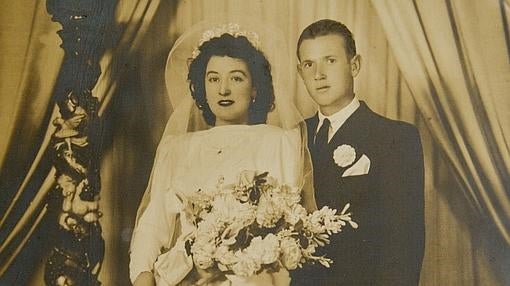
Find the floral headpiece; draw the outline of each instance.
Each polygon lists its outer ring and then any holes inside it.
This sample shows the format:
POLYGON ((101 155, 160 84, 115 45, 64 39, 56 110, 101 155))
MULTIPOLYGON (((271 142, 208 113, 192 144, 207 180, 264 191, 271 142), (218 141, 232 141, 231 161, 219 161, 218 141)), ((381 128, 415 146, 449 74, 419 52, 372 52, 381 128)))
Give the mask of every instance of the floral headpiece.
POLYGON ((251 44, 257 49, 259 49, 260 45, 259 35, 257 33, 241 30, 239 24, 233 23, 227 23, 229 24, 224 24, 203 32, 201 39, 200 39, 197 47, 193 50, 192 55, 192 59, 195 59, 200 53, 199 47, 201 47, 205 42, 209 41, 214 38, 218 38, 225 34, 229 34, 236 38, 240 36, 246 37, 251 44))

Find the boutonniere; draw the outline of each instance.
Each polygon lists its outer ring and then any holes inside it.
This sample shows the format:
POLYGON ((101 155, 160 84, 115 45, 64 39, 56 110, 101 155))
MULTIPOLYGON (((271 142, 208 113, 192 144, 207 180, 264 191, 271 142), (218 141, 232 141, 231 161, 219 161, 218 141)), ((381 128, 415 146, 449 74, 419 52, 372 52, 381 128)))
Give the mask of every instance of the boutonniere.
POLYGON ((343 168, 348 166, 352 164, 355 160, 356 156, 356 152, 354 148, 353 147, 349 145, 344 144, 339 146, 334 150, 333 155, 334 162, 339 166, 343 168))
POLYGON ((365 175, 369 173, 371 162, 369 158, 364 154, 355 162, 356 158, 356 150, 352 146, 345 144, 339 146, 334 150, 333 157, 335 163, 340 167, 344 168, 353 164, 353 165, 342 173, 342 177, 354 176, 365 175))

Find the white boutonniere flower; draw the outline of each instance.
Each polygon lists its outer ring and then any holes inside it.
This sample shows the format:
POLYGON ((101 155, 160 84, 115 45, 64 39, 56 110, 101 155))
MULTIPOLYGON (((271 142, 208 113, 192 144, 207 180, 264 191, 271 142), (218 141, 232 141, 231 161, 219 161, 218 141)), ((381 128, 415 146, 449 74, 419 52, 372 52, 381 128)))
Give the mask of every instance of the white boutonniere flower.
POLYGON ((341 167, 346 167, 350 165, 354 162, 356 157, 356 152, 355 150, 352 146, 345 144, 338 146, 335 150, 333 154, 333 158, 336 164, 341 167))

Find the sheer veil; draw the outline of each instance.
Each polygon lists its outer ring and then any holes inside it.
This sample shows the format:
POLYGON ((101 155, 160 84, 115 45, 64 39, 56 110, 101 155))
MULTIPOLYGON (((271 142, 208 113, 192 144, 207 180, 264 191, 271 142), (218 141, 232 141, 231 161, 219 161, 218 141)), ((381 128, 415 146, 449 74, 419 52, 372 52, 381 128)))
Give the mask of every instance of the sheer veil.
POLYGON ((286 92, 286 88, 290 83, 290 75, 296 70, 290 66, 288 54, 289 50, 286 46, 284 36, 275 29, 251 19, 244 18, 218 21, 207 21, 196 24, 176 41, 168 57, 165 74, 166 85, 171 104, 174 108, 174 112, 168 122, 163 136, 174 135, 201 130, 208 128, 203 119, 200 112, 192 100, 187 79, 188 67, 193 51, 198 45, 204 33, 212 32, 220 26, 231 24, 239 25, 239 30, 256 33, 258 41, 258 49, 263 52, 270 63, 275 96, 275 109, 269 113, 267 124, 277 126, 286 129, 291 129, 296 127, 304 120, 295 105, 293 95, 286 92))
MULTIPOLYGON (((187 77, 188 73, 188 65, 191 59, 193 51, 197 47, 205 31, 210 32, 221 25, 230 24, 238 24, 241 30, 258 34, 259 50, 263 52, 271 66, 275 97, 274 108, 268 115, 267 124, 279 127, 285 130, 299 146, 301 151, 300 158, 301 186, 303 188, 304 204, 308 210, 312 210, 315 206, 313 195, 312 170, 310 157, 307 144, 306 126, 302 117, 295 105, 294 95, 287 92, 287 87, 290 83, 290 75, 295 72, 295 68, 290 66, 289 55, 290 51, 285 42, 285 37, 278 30, 256 20, 246 18, 222 17, 221 20, 200 22, 185 32, 175 43, 168 56, 165 74, 166 85, 169 98, 174 110, 168 121, 158 149, 159 154, 162 145, 173 137, 187 133, 212 128, 206 124, 190 93, 187 77)), ((152 190, 150 181, 137 213, 137 222, 145 209, 152 193, 165 190, 152 190)), ((152 172, 158 167, 156 161, 152 172)))

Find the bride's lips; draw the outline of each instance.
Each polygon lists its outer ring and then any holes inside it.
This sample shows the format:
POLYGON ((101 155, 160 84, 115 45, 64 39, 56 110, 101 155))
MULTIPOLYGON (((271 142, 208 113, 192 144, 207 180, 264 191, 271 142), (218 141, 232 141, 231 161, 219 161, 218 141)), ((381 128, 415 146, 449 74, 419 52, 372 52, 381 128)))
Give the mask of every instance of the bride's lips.
POLYGON ((331 86, 324 85, 326 86, 321 86, 317 88, 316 87, 316 91, 320 92, 324 92, 328 90, 330 87, 331 86))
POLYGON ((232 100, 220 100, 219 102, 218 100, 218 105, 226 107, 227 106, 229 106, 233 104, 235 102, 232 100))

